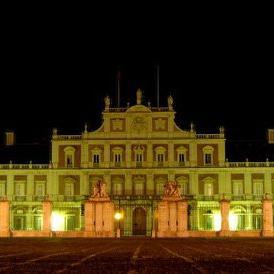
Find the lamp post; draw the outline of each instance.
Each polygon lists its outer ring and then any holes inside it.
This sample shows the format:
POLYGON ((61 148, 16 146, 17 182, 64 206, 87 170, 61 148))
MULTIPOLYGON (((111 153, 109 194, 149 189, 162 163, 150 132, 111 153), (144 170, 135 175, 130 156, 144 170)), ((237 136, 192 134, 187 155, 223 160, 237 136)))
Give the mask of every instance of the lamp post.
POLYGON ((114 216, 114 217, 118 222, 118 224, 116 236, 118 238, 120 238, 120 219, 123 217, 121 212, 116 212, 114 216))

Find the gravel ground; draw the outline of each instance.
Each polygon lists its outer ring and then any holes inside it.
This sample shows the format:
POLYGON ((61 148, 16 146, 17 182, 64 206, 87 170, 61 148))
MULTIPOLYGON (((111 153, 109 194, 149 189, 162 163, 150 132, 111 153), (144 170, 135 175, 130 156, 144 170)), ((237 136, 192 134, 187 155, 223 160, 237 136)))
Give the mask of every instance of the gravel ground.
POLYGON ((0 273, 274 273, 274 239, 252 238, 208 239, 202 238, 168 239, 131 238, 113 239, 59 239, 53 238, 49 239, 27 238, 13 239, 0 239, 0 273))

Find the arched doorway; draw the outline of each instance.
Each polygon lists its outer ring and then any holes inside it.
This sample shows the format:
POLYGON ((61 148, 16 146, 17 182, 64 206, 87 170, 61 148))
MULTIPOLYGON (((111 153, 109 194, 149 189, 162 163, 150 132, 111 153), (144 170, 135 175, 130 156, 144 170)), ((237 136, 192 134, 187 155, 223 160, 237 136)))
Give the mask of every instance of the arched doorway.
POLYGON ((146 235, 146 212, 144 208, 140 207, 136 207, 133 212, 133 235, 146 235))

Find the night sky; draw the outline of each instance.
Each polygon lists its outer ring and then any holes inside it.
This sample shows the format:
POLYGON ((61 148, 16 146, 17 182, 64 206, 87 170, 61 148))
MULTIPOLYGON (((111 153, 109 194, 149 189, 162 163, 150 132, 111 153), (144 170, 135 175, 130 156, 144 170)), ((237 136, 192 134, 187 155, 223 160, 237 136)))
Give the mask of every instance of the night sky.
POLYGON ((0 126, 1 136, 6 129, 15 130, 18 142, 48 141, 53 127, 58 127, 60 133, 78 134, 82 131, 86 121, 91 130, 100 127, 104 96, 108 94, 112 99, 113 106, 117 105, 116 90, 116 74, 119 67, 121 71, 121 105, 125 106, 128 101, 133 105, 136 101, 135 94, 138 87, 144 90, 145 105, 148 99, 152 105, 156 105, 156 66, 160 65, 160 106, 166 106, 166 99, 169 94, 174 96, 177 124, 184 128, 189 128, 191 121, 195 122, 198 133, 217 133, 220 125, 224 125, 228 140, 265 140, 267 127, 274 127, 273 104, 273 45, 269 29, 256 24, 206 24, 187 25, 159 23, 119 27, 108 24, 99 28, 82 28, 68 24, 51 25, 28 22, 24 25, 16 24, 4 33, 4 48, 2 55, 0 126))

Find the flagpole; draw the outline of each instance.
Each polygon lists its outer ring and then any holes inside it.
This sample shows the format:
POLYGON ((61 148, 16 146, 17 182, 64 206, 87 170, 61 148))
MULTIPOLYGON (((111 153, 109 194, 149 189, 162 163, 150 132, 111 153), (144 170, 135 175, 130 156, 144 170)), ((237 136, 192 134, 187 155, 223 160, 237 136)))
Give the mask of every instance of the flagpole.
POLYGON ((117 97, 118 105, 117 103, 119 109, 120 107, 120 70, 118 70, 117 75, 117 97))

